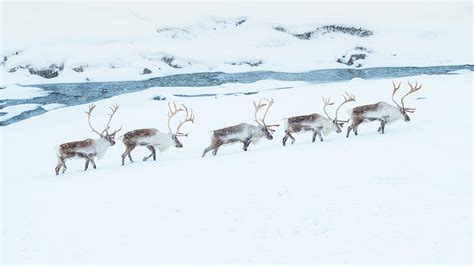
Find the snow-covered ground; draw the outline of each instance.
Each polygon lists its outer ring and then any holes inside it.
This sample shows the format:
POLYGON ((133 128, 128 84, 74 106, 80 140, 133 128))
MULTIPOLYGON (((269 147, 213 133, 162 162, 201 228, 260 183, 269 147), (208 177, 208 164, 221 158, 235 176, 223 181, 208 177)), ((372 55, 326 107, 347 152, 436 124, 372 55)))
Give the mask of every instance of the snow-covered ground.
MULTIPOLYGON (((253 111, 252 100, 262 97, 274 97, 275 103, 267 118, 270 123, 279 122, 285 117, 322 111, 321 97, 326 96, 340 102, 342 91, 354 92, 358 102, 343 107, 342 114, 352 107, 384 100, 390 103, 391 80, 363 80, 321 85, 294 82, 295 89, 264 91, 257 95, 175 98, 193 109, 196 117, 195 125, 185 125, 189 138, 181 138, 185 148, 169 150, 159 155, 157 161, 140 162, 119 166, 124 145, 119 142, 108 150, 104 159, 97 161, 98 169, 82 172, 84 161, 69 161, 66 175, 54 176, 56 161, 54 147, 64 142, 92 137, 84 112, 88 105, 61 108, 2 128, 1 154, 3 215, 3 263, 249 263, 449 263, 470 263, 472 258, 472 72, 464 72, 457 75, 419 76, 401 80, 403 92, 408 89, 407 80, 423 83, 421 91, 407 98, 407 106, 418 108, 408 123, 400 121, 387 127, 385 135, 377 134, 377 123, 361 126, 357 137, 345 138, 344 133, 327 135, 324 142, 310 143, 310 135, 298 135, 295 145, 281 146, 283 133, 280 127, 272 141, 262 140, 244 153, 239 145, 222 147, 217 156, 199 157, 209 142, 209 130, 244 122, 252 123, 253 111)), ((106 121, 105 112, 112 103, 121 104, 111 128, 123 126, 121 134, 136 128, 156 127, 166 131, 167 102, 152 100, 155 95, 190 93, 198 88, 152 88, 141 92, 122 95, 97 102, 93 123, 98 127, 106 121)), ((234 84, 221 90, 243 90, 259 84, 234 84)), ((137 148, 132 154, 137 161, 149 152, 145 148, 137 148)), ((283 85, 275 81, 264 81, 276 87, 283 85)))
POLYGON ((214 71, 237 72, 259 70, 289 71, 294 72, 318 69, 384 66, 414 66, 472 64, 472 3, 319 3, 163 3, 35 3, 2 2, 2 44, 0 73, 3 77, 0 86, 16 83, 23 84, 117 80, 137 80, 170 74, 214 71))

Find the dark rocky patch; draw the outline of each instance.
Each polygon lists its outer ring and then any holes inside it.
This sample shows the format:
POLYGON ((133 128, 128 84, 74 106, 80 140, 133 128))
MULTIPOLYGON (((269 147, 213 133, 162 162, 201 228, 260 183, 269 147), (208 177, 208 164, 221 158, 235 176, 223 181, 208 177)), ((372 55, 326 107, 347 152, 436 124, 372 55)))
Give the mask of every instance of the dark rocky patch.
POLYGON ((244 65, 244 64, 254 67, 258 66, 262 64, 263 64, 262 60, 257 60, 259 61, 249 61, 235 62, 231 62, 230 65, 244 65))
POLYGON ((71 69, 76 72, 81 73, 84 71, 85 67, 86 66, 81 66, 77 67, 71 69))
POLYGON ((150 69, 146 68, 143 69, 141 74, 144 75, 151 74, 152 72, 150 69))
POLYGON ((36 75, 49 79, 54 78, 58 76, 60 71, 61 71, 64 69, 64 65, 63 64, 55 65, 57 64, 53 64, 48 67, 49 68, 39 69, 30 68, 28 69, 31 75, 36 75))
POLYGON ((53 64, 46 68, 42 68, 38 69, 33 67, 30 65, 19 66, 12 68, 7 72, 11 72, 9 73, 15 72, 19 69, 28 69, 29 73, 33 75, 37 75, 48 79, 54 78, 58 76, 60 71, 64 70, 64 65, 62 64, 53 64))
POLYGON ((349 66, 362 67, 362 65, 360 61, 356 63, 356 61, 361 60, 365 60, 370 52, 367 48, 358 46, 352 50, 348 52, 340 58, 337 59, 337 62, 349 66))
POLYGON ((235 26, 239 26, 247 21, 246 19, 242 19, 238 20, 235 24, 235 26))
POLYGON ((354 27, 350 26, 336 25, 324 25, 326 26, 319 27, 312 31, 305 32, 301 33, 292 33, 287 29, 281 26, 276 26, 272 29, 289 34, 299 39, 304 40, 309 40, 314 38, 319 35, 320 36, 332 33, 338 33, 347 34, 352 36, 363 37, 368 37, 373 35, 373 31, 359 27, 359 28, 354 27))
POLYGON ((163 56, 162 61, 164 62, 171 67, 176 68, 181 68, 181 66, 180 66, 175 63, 174 64, 175 58, 174 56, 163 56))
POLYGON ((166 97, 158 96, 157 96, 152 99, 160 101, 165 101, 166 99, 166 97))

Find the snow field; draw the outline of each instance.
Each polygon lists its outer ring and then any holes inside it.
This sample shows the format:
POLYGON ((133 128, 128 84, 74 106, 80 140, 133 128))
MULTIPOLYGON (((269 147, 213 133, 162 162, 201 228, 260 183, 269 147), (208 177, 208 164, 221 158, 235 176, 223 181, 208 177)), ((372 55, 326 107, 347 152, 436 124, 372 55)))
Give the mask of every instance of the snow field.
MULTIPOLYGON (((262 140, 244 153, 239 145, 221 147, 217 156, 200 157, 203 149, 209 145, 209 131, 242 122, 253 122, 252 100, 270 96, 276 101, 266 117, 269 123, 279 122, 286 117, 322 111, 322 96, 330 97, 338 103, 344 90, 355 93, 357 101, 341 108, 342 119, 350 107, 384 100, 390 103, 391 80, 369 80, 355 79, 349 82, 317 85, 296 82, 293 89, 265 91, 255 95, 184 98, 172 98, 193 109, 196 117, 195 124, 182 127, 191 136, 182 139, 184 149, 171 148, 158 156, 157 161, 139 162, 149 151, 139 147, 131 153, 137 163, 119 166, 124 145, 119 142, 108 150, 104 158, 96 161, 98 169, 82 172, 84 161, 67 161, 68 169, 65 175, 54 176, 56 161, 53 147, 65 142, 92 137, 84 112, 88 105, 62 108, 1 128, 2 139, 3 261, 8 263, 319 263, 467 263, 471 260, 472 156, 472 72, 456 75, 411 77, 402 81, 402 91, 408 91, 407 80, 422 82, 422 90, 406 98, 407 106, 417 108, 409 124, 402 121, 386 126, 386 135, 377 134, 377 122, 359 126, 359 136, 346 139, 344 133, 325 136, 324 142, 310 143, 311 134, 297 135, 295 145, 281 146, 282 128, 278 129, 272 141, 262 140)), ((126 94, 97 102, 93 123, 98 128, 106 122, 105 112, 110 104, 118 103, 120 108, 112 124, 112 129, 123 125, 122 134, 132 129, 154 127, 166 132, 167 101, 152 101, 153 96, 200 90, 196 88, 152 88, 141 92, 126 94)), ((229 84, 223 90, 259 84, 229 84)), ((277 81, 264 81, 277 87, 289 86, 277 81)))

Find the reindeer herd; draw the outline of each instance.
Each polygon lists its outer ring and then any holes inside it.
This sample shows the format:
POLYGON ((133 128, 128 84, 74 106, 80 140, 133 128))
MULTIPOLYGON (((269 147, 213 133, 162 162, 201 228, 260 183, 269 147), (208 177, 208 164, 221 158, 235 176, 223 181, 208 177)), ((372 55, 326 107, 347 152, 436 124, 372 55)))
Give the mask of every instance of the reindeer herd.
MULTIPOLYGON (((183 146, 178 137, 189 136, 179 131, 181 127, 188 122, 194 123, 194 116, 185 105, 178 106, 173 102, 169 102, 168 125, 169 133, 164 133, 154 128, 136 129, 126 133, 121 137, 126 149, 122 155, 122 166, 127 158, 132 162, 131 152, 138 146, 146 146, 151 153, 143 158, 144 162, 152 157, 156 161, 156 148, 161 152, 170 147, 182 148, 183 146), (180 112, 185 113, 185 119, 179 122, 174 133, 171 127, 171 120, 180 112)), ((276 124, 267 124, 265 120, 267 113, 274 103, 273 99, 266 99, 254 103, 254 118, 257 125, 244 123, 212 131, 211 144, 202 153, 203 158, 210 150, 214 156, 222 145, 239 142, 243 143, 243 150, 247 151, 249 144, 258 142, 262 138, 273 140, 274 128, 280 126, 276 124), (263 116, 258 116, 263 110, 263 116)), ((89 139, 61 144, 57 150, 58 163, 55 169, 56 176, 62 170, 64 174, 67 168, 65 163, 67 159, 85 159, 85 172, 91 164, 95 170, 96 166, 94 159, 103 157, 108 147, 115 145, 115 137, 122 127, 109 134, 110 124, 119 107, 118 105, 113 105, 105 128, 100 132, 93 127, 90 120, 95 105, 91 105, 86 112, 90 129, 98 135, 99 139, 89 139)), ((327 136, 333 131, 341 134, 343 126, 350 120, 338 120, 338 111, 344 104, 355 101, 355 95, 346 92, 343 96, 344 101, 337 107, 333 119, 328 113, 326 108, 335 104, 330 99, 323 98, 323 110, 326 116, 316 113, 292 117, 283 119, 285 135, 281 141, 284 147, 289 137, 292 145, 295 141, 293 134, 312 132, 312 143, 318 138, 323 142, 323 135, 327 136)), ((407 122, 411 120, 407 113, 413 113, 416 109, 405 107, 404 101, 405 97, 421 89, 421 85, 408 83, 410 90, 400 98, 400 105, 394 98, 402 83, 397 85, 392 81, 393 88, 392 99, 396 106, 383 102, 355 107, 349 110, 351 123, 347 130, 346 137, 353 131, 358 136, 358 126, 364 122, 379 121, 380 125, 377 131, 384 135, 386 124, 402 119, 407 122)))

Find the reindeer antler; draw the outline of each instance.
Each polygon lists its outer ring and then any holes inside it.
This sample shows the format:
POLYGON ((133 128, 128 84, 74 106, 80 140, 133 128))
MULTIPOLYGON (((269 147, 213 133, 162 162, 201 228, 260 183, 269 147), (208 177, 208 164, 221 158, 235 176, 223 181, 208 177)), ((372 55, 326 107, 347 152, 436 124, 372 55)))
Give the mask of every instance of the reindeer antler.
POLYGON ((108 135, 112 135, 116 133, 122 129, 122 125, 118 130, 116 130, 111 134, 108 133, 108 129, 110 128, 110 124, 112 119, 117 111, 119 107, 119 105, 117 104, 115 104, 110 107, 110 108, 112 112, 109 115, 108 113, 109 119, 105 128, 102 132, 104 133, 104 132, 108 135))
POLYGON ((172 101, 168 102, 169 111, 168 114, 168 127, 171 135, 172 134, 173 134, 170 123, 172 118, 178 113, 184 109, 180 108, 177 108, 175 101, 171 102, 172 101), (173 106, 172 108, 171 104, 172 102, 173 106))
POLYGON ((276 127, 280 126, 278 124, 268 125, 265 123, 265 119, 268 112, 268 111, 273 104, 274 102, 273 98, 265 98, 264 101, 268 102, 266 103, 262 103, 261 98, 258 103, 258 104, 254 101, 253 103, 255 108, 255 112, 254 117, 255 115, 255 120, 259 125, 268 129, 269 131, 274 132, 275 132, 275 130, 270 128, 272 127, 276 127), (257 114, 260 109, 264 107, 264 106, 268 106, 267 107, 264 113, 264 114, 260 120, 257 118, 257 114))
POLYGON ((408 80, 408 84, 410 87, 410 91, 407 93, 401 98, 402 108, 407 112, 413 113, 416 109, 414 108, 406 108, 403 101, 406 96, 417 91, 421 89, 422 85, 420 83, 419 88, 417 82, 416 82, 414 87, 408 80))
POLYGON ((96 133, 100 136, 102 136, 102 134, 100 133, 95 129, 93 127, 90 120, 92 111, 93 111, 96 106, 93 104, 92 103, 89 107, 88 111, 84 112, 87 114, 88 118, 88 123, 92 131, 96 133))
POLYGON ((105 132, 106 135, 113 135, 115 134, 122 129, 122 125, 118 130, 116 130, 111 134, 108 133, 108 129, 110 128, 110 123, 112 119, 119 107, 119 105, 115 104, 111 107, 109 108, 113 111, 112 112, 111 114, 107 114, 110 116, 107 124, 104 130, 100 133, 95 129, 93 127, 90 120, 92 111, 94 110, 96 106, 95 104, 91 104, 89 107, 88 111, 84 112, 87 114, 88 118, 88 123, 93 132, 97 133, 99 136, 103 137, 105 132))
POLYGON ((394 96, 398 89, 400 88, 401 82, 399 82, 398 86, 396 86, 394 81, 392 81, 393 89, 392 96, 392 100, 397 106, 397 107, 401 108, 399 104, 395 101, 394 96))
POLYGON ((192 110, 190 115, 187 108, 183 103, 182 105, 184 109, 186 114, 185 119, 184 121, 180 121, 179 125, 178 126, 176 131, 176 135, 181 136, 188 136, 188 134, 184 134, 180 132, 179 132, 182 125, 186 123, 186 122, 190 122, 194 123, 194 116, 192 110))
POLYGON ((333 103, 335 102, 331 102, 330 98, 325 98, 323 97, 324 106, 323 109, 325 113, 328 118, 328 119, 332 120, 332 119, 327 112, 326 107, 327 106, 335 104, 333 103))
POLYGON ((274 99, 272 98, 268 99, 268 98, 263 99, 267 102, 267 109, 266 109, 264 114, 261 120, 264 125, 269 131, 273 132, 277 131, 275 129, 271 129, 271 127, 277 127, 280 125, 278 124, 267 125, 265 121, 266 116, 270 108, 274 103, 274 99))
POLYGON ((254 112, 254 116, 256 123, 263 127, 266 125, 260 123, 258 117, 257 119, 257 115, 259 111, 259 110, 265 106, 267 105, 263 103, 262 104, 261 99, 260 99, 258 103, 258 105, 254 100, 253 103, 255 109, 254 112))
POLYGON ((349 102, 354 101, 355 101, 355 95, 351 93, 350 95, 348 92, 345 92, 345 96, 343 93, 344 102, 341 103, 336 110, 335 116, 335 120, 339 122, 348 122, 348 119, 347 121, 343 120, 339 120, 337 119, 338 115, 338 111, 341 106, 349 102))

